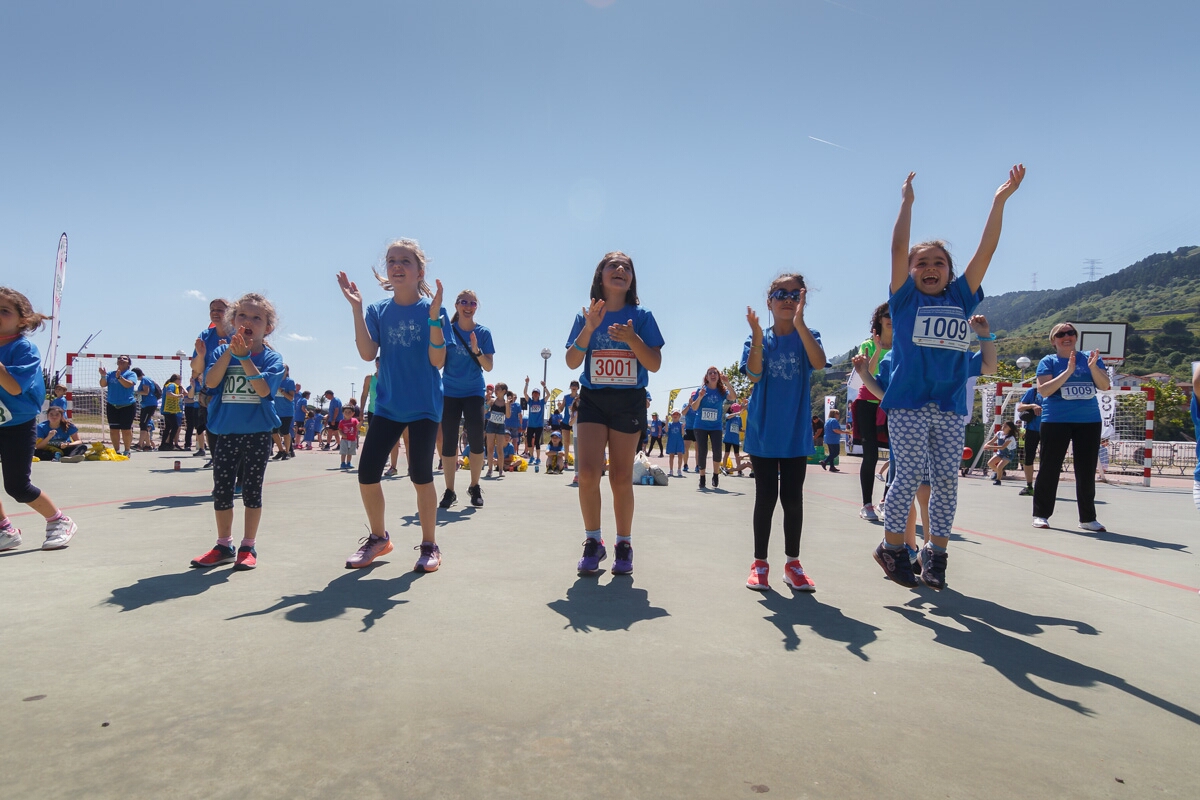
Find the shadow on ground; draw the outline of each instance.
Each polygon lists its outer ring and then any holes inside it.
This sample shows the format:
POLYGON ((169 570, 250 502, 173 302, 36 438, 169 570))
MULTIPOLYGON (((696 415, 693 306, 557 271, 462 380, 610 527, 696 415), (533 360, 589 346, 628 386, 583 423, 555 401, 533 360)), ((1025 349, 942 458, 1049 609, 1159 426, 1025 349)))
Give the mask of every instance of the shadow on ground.
POLYGON ((760 604, 772 614, 764 618, 777 627, 783 635, 783 643, 786 650, 795 652, 802 642, 795 629, 799 626, 807 627, 825 640, 846 642, 846 649, 864 661, 870 661, 863 649, 876 640, 878 628, 845 615, 841 610, 833 606, 820 603, 812 593, 790 593, 786 595, 771 591, 763 592, 760 604))
POLYGON ((568 620, 564 627, 579 632, 628 630, 634 623, 669 616, 667 610, 650 605, 647 590, 634 588, 632 576, 624 575, 614 576, 608 584, 599 583, 598 578, 605 573, 601 571, 595 575, 582 576, 566 591, 566 598, 548 603, 548 607, 568 620))
POLYGON ((1042 633, 1046 626, 1064 626, 1086 635, 1097 635, 1098 631, 1087 623, 1062 618, 1032 615, 985 600, 965 596, 948 589, 936 594, 930 593, 913 599, 903 607, 888 607, 913 622, 932 631, 936 643, 974 655, 1022 690, 1081 714, 1094 716, 1095 712, 1077 701, 1056 695, 1038 684, 1035 680, 1083 688, 1106 685, 1124 692, 1193 724, 1200 725, 1200 715, 1192 711, 1130 684, 1120 677, 1038 647, 1020 636, 1032 636, 1042 633), (936 621, 937 616, 951 620, 956 625, 947 625, 936 621), (1019 636, 1007 636, 1003 631, 1009 631, 1019 636))
POLYGON ((135 610, 152 604, 199 595, 216 585, 228 582, 233 571, 229 568, 214 570, 187 569, 187 571, 171 573, 139 579, 134 585, 113 589, 105 604, 119 606, 122 612, 135 610))
POLYGON ((123 510, 154 510, 177 509, 212 504, 212 497, 210 493, 202 493, 191 495, 179 495, 165 496, 151 499, 127 501, 119 507, 123 510))
POLYGON ((323 589, 300 595, 283 596, 279 602, 268 608, 233 616, 229 620, 265 615, 286 609, 285 618, 292 622, 304 623, 323 622, 343 616, 351 609, 362 609, 366 611, 362 618, 363 627, 360 632, 366 632, 389 611, 409 601, 393 599, 395 596, 408 590, 415 581, 426 573, 412 571, 391 579, 384 580, 370 579, 369 575, 376 567, 388 563, 381 560, 366 568, 351 570, 333 580, 323 589))

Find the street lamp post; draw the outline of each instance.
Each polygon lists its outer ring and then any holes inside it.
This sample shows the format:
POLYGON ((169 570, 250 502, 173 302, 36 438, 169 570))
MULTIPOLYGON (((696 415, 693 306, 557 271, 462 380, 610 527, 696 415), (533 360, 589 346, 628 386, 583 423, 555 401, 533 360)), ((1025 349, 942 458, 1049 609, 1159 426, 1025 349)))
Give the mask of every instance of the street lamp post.
POLYGON ((544 360, 544 366, 543 383, 545 383, 547 379, 548 369, 548 362, 553 352, 548 348, 543 348, 541 352, 541 356, 544 360))
POLYGON ((1025 376, 1025 372, 1031 365, 1031 361, 1028 357, 1022 356, 1015 361, 1016 365, 1021 371, 1021 382, 1023 383, 1025 376))

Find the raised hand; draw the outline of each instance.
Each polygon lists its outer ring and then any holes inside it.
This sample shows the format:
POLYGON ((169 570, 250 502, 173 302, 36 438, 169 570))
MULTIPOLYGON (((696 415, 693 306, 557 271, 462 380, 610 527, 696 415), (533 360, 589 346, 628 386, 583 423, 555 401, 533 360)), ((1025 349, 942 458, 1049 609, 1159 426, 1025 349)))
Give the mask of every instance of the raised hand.
POLYGON ((440 318, 443 299, 443 285, 440 279, 435 281, 436 291, 431 303, 430 310, 430 319, 436 319, 440 318))
POLYGON ((1076 365, 1076 351, 1073 349, 1068 358, 1067 371, 1069 373, 1074 373, 1076 365))
POLYGON ((609 326, 608 331, 609 336, 612 340, 620 342, 630 342, 637 336, 634 330, 632 318, 626 323, 615 323, 609 326))
POLYGON ((479 353, 480 349, 478 345, 476 333, 472 331, 469 336, 469 342, 470 348, 473 353, 479 353))
POLYGON ((912 182, 915 176, 915 172, 910 172, 905 181, 902 188, 902 200, 905 202, 912 203, 915 199, 915 194, 913 189, 912 182))
POLYGON ((1095 367, 1099 361, 1100 355, 1099 350, 1092 350, 1089 354, 1087 361, 1089 368, 1095 367))
POLYGON ((757 314, 752 307, 747 306, 747 311, 746 318, 752 332, 754 339, 761 339, 763 331, 757 314))
POLYGON ((232 355, 241 357, 249 354, 250 350, 247 338, 240 332, 235 332, 231 338, 229 345, 229 349, 232 355))
POLYGON ((990 324, 984 315, 976 314, 971 317, 968 321, 971 328, 977 335, 986 336, 990 334, 990 324))
POLYGON ((793 319, 794 326, 798 328, 804 327, 804 311, 806 304, 806 300, 807 288, 801 288, 799 291, 800 295, 797 301, 793 319))
POLYGON ((861 375, 866 375, 869 365, 869 359, 864 355, 860 354, 856 354, 851 359, 854 370, 861 375))
POLYGON ((1010 170, 1008 180, 1001 186, 997 189, 995 197, 998 199, 1005 200, 1013 194, 1019 187, 1024 178, 1026 170, 1023 164, 1016 164, 1010 170))
POLYGON ((336 278, 344 296, 353 307, 361 307, 363 302, 361 293, 355 283, 349 279, 346 273, 343 271, 337 274, 336 278))
POLYGON ((583 307, 581 310, 585 319, 585 327, 590 332, 596 330, 603 321, 605 300, 591 300, 590 307, 583 307))

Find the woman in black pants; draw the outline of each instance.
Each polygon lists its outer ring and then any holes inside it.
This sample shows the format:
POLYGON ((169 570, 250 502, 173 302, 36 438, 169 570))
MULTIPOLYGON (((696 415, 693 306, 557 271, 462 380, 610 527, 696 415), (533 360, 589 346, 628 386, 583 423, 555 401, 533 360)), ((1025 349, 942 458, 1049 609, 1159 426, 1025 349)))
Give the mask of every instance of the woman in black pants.
MULTIPOLYGON (((879 456, 879 448, 887 444, 886 422, 881 427, 878 423, 881 398, 876 397, 863 385, 852 405, 853 442, 862 446, 862 462, 860 468, 860 484, 863 504, 859 517, 872 522, 880 521, 873 504, 873 491, 875 480, 875 472, 879 456)), ((874 310, 871 320, 871 338, 860 345, 859 352, 869 359, 868 368, 872 376, 878 374, 878 363, 892 347, 892 326, 889 307, 886 301, 874 310)))
POLYGON ((1033 528, 1049 528, 1048 518, 1053 514, 1060 475, 1068 446, 1072 447, 1080 528, 1090 532, 1103 532, 1106 528, 1096 520, 1095 502, 1095 473, 1099 450, 1102 424, 1096 392, 1110 389, 1110 380, 1097 350, 1087 354, 1076 351, 1078 333, 1070 323, 1060 323, 1051 330, 1050 338, 1056 352, 1043 358, 1037 366, 1038 394, 1044 398, 1041 429, 1041 465, 1035 482, 1033 498, 1033 528))

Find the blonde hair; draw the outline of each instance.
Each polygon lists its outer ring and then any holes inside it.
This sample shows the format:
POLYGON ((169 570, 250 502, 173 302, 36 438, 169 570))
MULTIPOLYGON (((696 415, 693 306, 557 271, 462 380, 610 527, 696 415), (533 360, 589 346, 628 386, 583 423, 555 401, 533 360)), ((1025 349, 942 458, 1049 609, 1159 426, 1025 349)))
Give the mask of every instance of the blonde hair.
POLYGON ((6 287, 0 287, 0 302, 7 301, 12 304, 20 321, 18 329, 19 333, 27 336, 42 328, 46 320, 52 319, 50 316, 41 314, 34 311, 31 303, 26 296, 17 290, 6 287))
POLYGON ((250 292, 243 295, 236 301, 228 305, 225 315, 226 326, 233 327, 236 315, 240 307, 245 304, 257 305, 263 309, 266 313, 268 329, 267 333, 273 332, 277 326, 277 313, 273 304, 262 294, 250 292))
POLYGON ((434 294, 431 288, 424 278, 427 264, 427 257, 415 239, 401 238, 392 241, 385 249, 385 255, 384 274, 381 276, 377 268, 372 266, 372 272, 382 288, 387 291, 393 291, 394 288, 387 276, 386 263, 386 253, 394 248, 401 248, 409 251, 416 257, 422 274, 418 287, 419 294, 432 298, 434 294))
POLYGON ((1078 328, 1073 323, 1063 322, 1053 326, 1049 334, 1049 341, 1053 344, 1055 341, 1055 335, 1061 330, 1065 328, 1069 328, 1076 333, 1076 343, 1078 347, 1078 328))
POLYGON ((459 314, 457 310, 458 301, 464 297, 469 297, 475 300, 478 306, 478 297, 474 291, 469 289, 464 289, 456 296, 455 305, 455 312, 451 319, 452 324, 456 324, 459 318, 459 314))

